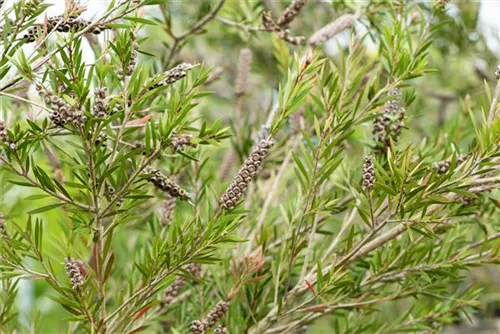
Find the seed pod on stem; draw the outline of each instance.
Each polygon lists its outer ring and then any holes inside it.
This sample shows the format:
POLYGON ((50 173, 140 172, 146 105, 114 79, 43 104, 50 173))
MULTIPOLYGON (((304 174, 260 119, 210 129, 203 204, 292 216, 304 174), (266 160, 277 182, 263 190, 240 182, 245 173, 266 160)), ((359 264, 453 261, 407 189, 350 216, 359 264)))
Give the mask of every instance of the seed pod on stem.
POLYGON ((306 4, 307 0, 293 0, 291 4, 287 7, 279 18, 278 17, 277 24, 281 27, 287 27, 299 14, 302 10, 303 8, 306 4))
POLYGON ((4 217, 2 213, 0 213, 0 237, 3 239, 7 239, 8 235, 5 226, 4 221, 4 217))
POLYGON ((82 271, 82 266, 76 261, 72 259, 66 257, 65 262, 66 273, 71 282, 73 290, 77 291, 81 290, 80 289, 83 285, 85 281, 84 274, 82 271))
POLYGON ((314 47, 324 43, 333 37, 346 29, 350 28, 353 24, 355 20, 355 15, 349 14, 341 16, 332 22, 328 24, 314 33, 309 39, 309 44, 314 47))
POLYGON ((148 180, 151 182, 158 188, 167 193, 173 197, 178 197, 183 200, 189 199, 189 194, 174 181, 165 176, 158 170, 148 169, 146 173, 154 175, 148 180))
POLYGON ((262 140, 255 146, 238 173, 220 199, 221 205, 227 210, 231 210, 241 198, 249 185, 252 179, 257 173, 264 160, 268 155, 270 150, 274 144, 273 138, 269 137, 262 140))
POLYGON ((375 182, 375 171, 374 166, 371 155, 370 154, 365 157, 365 159, 363 169, 363 188, 368 192, 372 190, 374 186, 375 182))

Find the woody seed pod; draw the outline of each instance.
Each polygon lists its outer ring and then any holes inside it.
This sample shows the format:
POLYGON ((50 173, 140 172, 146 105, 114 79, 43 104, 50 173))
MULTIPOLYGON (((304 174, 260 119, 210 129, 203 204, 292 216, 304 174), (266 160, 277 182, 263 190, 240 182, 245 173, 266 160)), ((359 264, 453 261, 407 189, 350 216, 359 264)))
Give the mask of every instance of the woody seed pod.
POLYGON ((371 155, 370 154, 365 157, 365 158, 363 170, 363 187, 366 191, 370 191, 372 190, 375 183, 375 173, 374 166, 371 155))
POLYGON ((179 135, 175 134, 171 137, 171 141, 170 146, 173 150, 178 152, 183 151, 185 146, 191 146, 191 141, 193 138, 193 136, 189 134, 181 134, 179 135))
POLYGON ((151 182, 158 188, 167 193, 173 197, 178 197, 183 200, 189 199, 189 194, 174 181, 161 174, 161 172, 157 170, 149 169, 146 173, 154 175, 148 180, 151 182))
MULTIPOLYGON (((49 18, 46 23, 48 32, 54 29, 59 32, 67 33, 68 32, 73 31, 77 32, 83 30, 94 23, 93 22, 81 19, 77 19, 74 17, 65 18, 63 15, 60 15, 49 18)), ((40 35, 42 33, 44 24, 36 24, 28 29, 26 33, 23 38, 29 43, 34 42, 40 35)), ((91 33, 95 34, 99 34, 106 29, 106 26, 102 24, 98 24, 91 29, 91 33)))
POLYGON ((176 198, 166 193, 166 197, 164 201, 163 200, 161 221, 164 226, 169 225, 172 220, 175 212, 176 204, 176 198))
POLYGON ((7 239, 8 235, 4 224, 4 217, 2 213, 0 213, 0 237, 3 239, 7 239))
MULTIPOLYGON (((439 174, 443 174, 447 172, 449 169, 451 165, 451 161, 448 159, 449 160, 445 160, 434 163, 433 166, 434 169, 437 169, 439 174)), ((456 162, 456 166, 458 166, 467 160, 467 159, 469 155, 461 155, 457 157, 456 162)))
POLYGON ((85 280, 82 272, 81 271, 79 264, 74 260, 66 257, 65 262, 66 273, 71 282, 73 290, 78 291, 83 285, 85 280))
POLYGON ((218 321, 228 312, 229 308, 229 303, 225 301, 221 301, 216 304, 216 305, 210 312, 203 322, 206 328, 214 327, 212 326, 218 321))
POLYGON ((222 325, 221 325, 216 328, 215 329, 213 333, 216 334, 227 334, 228 332, 226 327, 222 325))
POLYGON ((166 72, 166 78, 150 87, 149 90, 155 89, 155 88, 172 84, 177 81, 185 77, 186 76, 188 71, 195 67, 192 64, 188 63, 182 63, 178 65, 171 69, 166 72))
POLYGON ((206 333, 205 329, 205 325, 200 321, 198 320, 193 320, 189 329, 189 334, 204 334, 206 333))
POLYGON ((4 122, 0 120, 0 142, 6 142, 7 138, 7 130, 6 126, 4 122))
POLYGON ((349 14, 345 15, 341 16, 332 22, 320 29, 312 35, 309 39, 309 44, 314 47, 318 45, 322 44, 330 39, 339 33, 349 28, 353 25, 356 16, 349 14))
MULTIPOLYGON (((175 280, 165 291, 163 301, 163 305, 170 305, 181 289, 186 283, 186 278, 181 276, 177 276, 175 280)), ((201 276, 201 264, 191 264, 185 267, 187 272, 189 272, 192 276, 197 277, 201 276)))
POLYGON ((285 9, 281 16, 281 17, 278 18, 277 23, 280 27, 287 27, 298 15, 305 5, 307 1, 308 0, 293 0, 291 4, 285 9))
POLYGON ((244 192, 250 183, 252 179, 257 173, 264 160, 268 155, 270 150, 274 144, 273 139, 269 137, 260 141, 253 149, 249 156, 245 161, 242 167, 225 192, 220 199, 222 206, 227 210, 231 210, 241 198, 244 192))
POLYGON ((92 110, 94 117, 99 118, 105 118, 108 114, 109 109, 109 105, 107 101, 107 97, 108 93, 107 89, 105 88, 100 87, 95 90, 95 97, 94 104, 92 110))
MULTIPOLYGON (((376 118, 373 125, 373 134, 377 149, 384 152, 389 148, 391 140, 395 142, 399 139, 401 131, 404 126, 405 109, 399 106, 400 102, 399 99, 394 99, 387 102, 384 106, 383 114, 376 118)), ((400 94, 399 88, 389 91, 388 96, 396 96, 400 94)))

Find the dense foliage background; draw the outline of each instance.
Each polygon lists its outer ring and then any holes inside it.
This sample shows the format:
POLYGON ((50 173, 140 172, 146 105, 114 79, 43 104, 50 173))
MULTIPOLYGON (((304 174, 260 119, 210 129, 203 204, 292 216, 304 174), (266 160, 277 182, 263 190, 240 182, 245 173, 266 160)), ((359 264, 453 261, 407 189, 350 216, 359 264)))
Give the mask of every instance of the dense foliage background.
POLYGON ((0 333, 205 333, 429 333, 486 327, 499 310, 498 239, 500 124, 497 113, 500 94, 498 57, 488 49, 477 23, 479 2, 356 1, 220 1, 182 2, 163 0, 113 1, 93 18, 76 2, 61 0, 60 17, 47 16, 43 0, 25 0, 2 6, 0 78, 0 214, 0 276, 1 280, 0 333))

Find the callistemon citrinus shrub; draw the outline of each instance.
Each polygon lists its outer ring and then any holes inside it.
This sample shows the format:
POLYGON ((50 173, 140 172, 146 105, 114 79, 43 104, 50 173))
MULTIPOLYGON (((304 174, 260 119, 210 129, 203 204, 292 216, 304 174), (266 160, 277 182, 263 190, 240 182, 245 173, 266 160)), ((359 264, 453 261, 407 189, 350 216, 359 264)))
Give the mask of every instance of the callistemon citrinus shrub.
MULTIPOLYGON (((295 0, 290 3, 248 1, 172 2, 161 0, 112 1, 95 5, 102 11, 92 16, 82 3, 64 1, 64 12, 52 16, 53 7, 41 0, 2 1, 0 162, 1 166, 0 267, 1 277, 0 333, 357 333, 436 332, 447 325, 480 312, 481 288, 465 281, 470 268, 498 262, 499 149, 500 123, 498 119, 499 71, 480 34, 469 40, 466 16, 463 24, 447 20, 449 4, 411 1, 319 2, 295 0), (470 50, 483 50, 483 66, 475 71, 470 50)), ((463 5, 457 13, 469 14, 472 9, 463 5)))

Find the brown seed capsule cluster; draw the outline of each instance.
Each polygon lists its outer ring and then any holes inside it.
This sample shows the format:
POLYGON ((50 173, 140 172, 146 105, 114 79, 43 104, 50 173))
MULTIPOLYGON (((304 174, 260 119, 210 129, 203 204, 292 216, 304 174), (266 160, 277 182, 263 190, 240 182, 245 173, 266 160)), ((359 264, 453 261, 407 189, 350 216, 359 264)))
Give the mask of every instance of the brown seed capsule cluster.
POLYGON ((310 45, 314 47, 324 43, 333 37, 346 29, 350 28, 353 24, 356 16, 349 14, 341 16, 332 22, 320 29, 311 36, 308 41, 310 45))
POLYGON ((14 150, 17 148, 17 144, 12 140, 9 137, 7 130, 7 128, 4 122, 0 120, 0 142, 3 142, 9 149, 14 150))
MULTIPOLYGON (((116 193, 114 188, 109 184, 106 184, 106 188, 110 199, 112 199, 114 198, 116 193)), ((123 203, 123 198, 121 198, 117 200, 116 203, 117 206, 121 206, 123 203)))
POLYGON ((96 138, 94 143, 97 147, 101 146, 102 147, 107 147, 107 141, 108 137, 107 134, 103 133, 100 133, 97 138, 96 138))
POLYGON ((109 108, 109 104, 107 101, 108 92, 107 88, 104 88, 100 87, 95 90, 95 97, 94 104, 92 110, 94 117, 99 118, 104 118, 108 116, 109 108))
POLYGON ((467 197, 461 197, 460 200, 463 206, 467 206, 475 204, 477 198, 467 197))
POLYGON ((251 67, 252 61, 252 51, 248 48, 244 48, 240 50, 238 63, 236 80, 235 87, 235 93, 237 97, 244 95, 247 89, 247 85, 251 67))
POLYGON ((178 197, 183 200, 189 199, 189 194, 174 181, 165 176, 158 170, 149 169, 151 170, 147 170, 148 174, 154 174, 149 180, 151 182, 158 188, 167 193, 173 197, 178 197))
POLYGON ((7 139, 7 130, 6 126, 4 122, 0 120, 0 140, 1 142, 5 142, 7 139))
MULTIPOLYGON (((437 169, 439 174, 443 174, 447 172, 449 169, 451 165, 451 160, 444 160, 433 164, 434 169, 437 169)), ((458 166, 467 160, 468 156, 469 155, 460 155, 462 156, 458 156, 456 160, 456 166, 458 166)))
POLYGON ((193 136, 189 134, 174 134, 171 138, 170 146, 173 150, 178 152, 183 151, 185 146, 192 146, 191 142, 193 138, 193 136))
POLYGON ((496 79, 499 80, 500 80, 500 65, 498 65, 494 74, 496 79))
MULTIPOLYGON (((164 306, 170 305, 174 299, 178 294, 182 288, 186 283, 186 278, 181 276, 177 276, 175 280, 165 291, 163 301, 164 306)), ((201 264, 190 264, 184 269, 188 272, 193 276, 199 278, 201 275, 201 264)))
POLYGON ((205 334, 206 332, 204 324, 200 321, 198 320, 193 320, 189 329, 189 334, 205 334))
POLYGON ((217 321, 218 321, 228 312, 229 308, 229 303, 225 301, 221 301, 216 304, 216 305, 210 312, 207 316, 205 320, 203 322, 207 328, 213 327, 217 321))
POLYGON ((183 78, 187 75, 188 71, 195 67, 192 64, 188 63, 182 63, 178 65, 171 69, 166 72, 166 78, 159 82, 153 85, 149 88, 150 90, 154 89, 158 87, 170 85, 183 78))
POLYGON ((166 198, 163 202, 162 208, 162 212, 161 221, 163 226, 165 226, 169 225, 172 220, 174 216, 176 205, 176 198, 168 194, 166 194, 166 198))
POLYGON ((137 62, 139 45, 135 39, 135 36, 133 36, 132 43, 131 53, 127 68, 125 70, 121 69, 120 68, 117 72, 118 77, 121 81, 124 77, 124 72, 126 76, 131 76, 136 66, 137 62))
POLYGON ((39 95, 43 98, 44 102, 50 106, 52 110, 52 112, 49 117, 57 126, 63 127, 68 124, 72 124, 76 126, 82 126, 87 119, 81 110, 79 110, 67 103, 61 98, 55 95, 51 92, 44 89, 41 85, 37 85, 36 88, 39 93, 39 95))
POLYGON ((221 325, 217 327, 216 327, 214 331, 212 332, 215 334, 227 334, 228 332, 226 327, 221 325))
MULTIPOLYGON (((81 31, 94 23, 94 22, 85 20, 72 17, 65 18, 62 14, 58 16, 52 17, 47 20, 47 31, 51 31, 55 29, 57 31, 66 33, 72 31, 81 31)), ((44 24, 36 24, 28 29, 27 33, 22 37, 29 43, 33 42, 40 36, 44 29, 44 24)), ((99 24, 91 28, 89 32, 95 34, 99 34, 106 29, 106 26, 102 24, 99 24)))
POLYGON ((226 301, 219 301, 216 305, 210 312, 207 316, 203 321, 198 320, 194 320, 191 324, 189 331, 190 334, 204 334, 207 330, 215 325, 217 321, 218 321, 228 312, 229 308, 229 303, 226 301))
POLYGON ((231 210, 241 198, 244 192, 250 183, 252 179, 257 173, 264 160, 268 155, 271 148, 273 147, 274 143, 273 139, 269 137, 269 138, 261 140, 253 149, 249 156, 245 161, 242 167, 239 171, 237 175, 233 180, 228 188, 222 196, 220 200, 223 207, 227 210, 231 210))
POLYGON ((65 262, 66 273, 71 282, 73 290, 78 291, 83 285, 85 281, 85 279, 82 272, 81 271, 80 266, 77 261, 74 260, 66 257, 65 262))
POLYGON ((304 36, 292 36, 289 29, 286 27, 281 26, 274 22, 273 18, 271 16, 269 12, 263 12, 261 17, 263 26, 267 31, 272 32, 276 32, 279 38, 291 44, 296 45, 304 44, 306 40, 304 36))
POLYGON ((7 239, 8 235, 4 224, 4 217, 2 213, 0 213, 0 237, 3 239, 7 239))
POLYGON ((307 0, 293 0, 291 4, 287 7, 277 21, 277 25, 281 27, 287 27, 298 15, 306 4, 307 0))
POLYGON ((363 169, 363 188, 367 191, 371 191, 373 188, 376 180, 375 177, 375 171, 374 166, 371 155, 370 154, 365 157, 365 159, 363 169))
MULTIPOLYGON (((401 131, 404 126, 405 109, 403 107, 399 107, 399 99, 394 99, 385 104, 383 114, 375 119, 372 132, 373 134, 377 149, 378 149, 384 152, 389 148, 391 140, 397 142, 401 133, 401 131)), ((388 96, 397 96, 401 93, 399 89, 394 89, 389 92, 388 96)))

